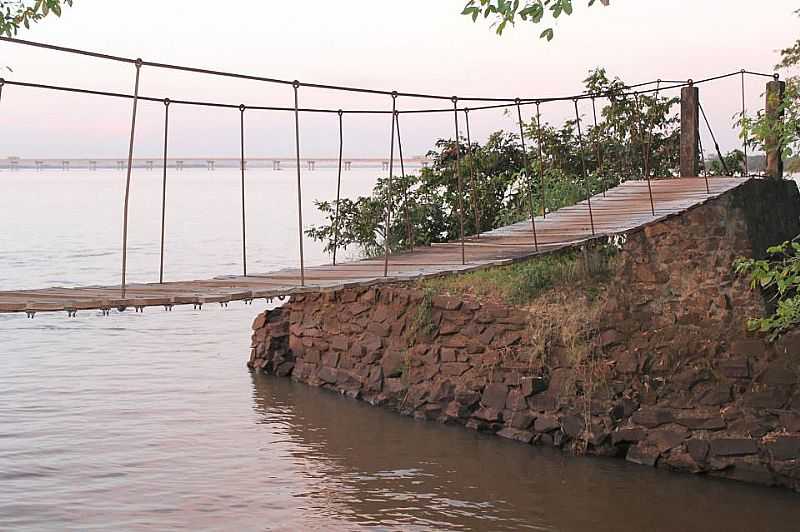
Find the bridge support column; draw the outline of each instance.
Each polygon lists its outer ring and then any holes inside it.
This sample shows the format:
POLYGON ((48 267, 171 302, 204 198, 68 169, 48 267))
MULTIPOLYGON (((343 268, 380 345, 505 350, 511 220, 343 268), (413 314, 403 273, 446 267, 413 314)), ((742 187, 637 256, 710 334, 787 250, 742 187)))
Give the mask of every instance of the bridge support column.
POLYGON ((691 84, 690 86, 682 88, 681 93, 680 154, 680 177, 697 177, 699 174, 699 152, 698 148, 699 144, 699 89, 691 84))
MULTIPOLYGON (((773 120, 782 120, 784 114, 781 105, 784 98, 786 83, 777 79, 767 83, 766 92, 766 113, 769 118, 773 120)), ((771 178, 779 179, 783 177, 783 172, 784 166, 782 156, 782 147, 779 139, 774 136, 771 136, 766 139, 766 158, 767 162, 766 175, 771 178)))

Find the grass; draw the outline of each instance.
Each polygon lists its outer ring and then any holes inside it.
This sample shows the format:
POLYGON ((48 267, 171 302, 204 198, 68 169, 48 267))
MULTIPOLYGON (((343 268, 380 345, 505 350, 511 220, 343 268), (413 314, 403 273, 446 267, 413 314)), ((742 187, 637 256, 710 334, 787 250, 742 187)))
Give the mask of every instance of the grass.
POLYGON ((546 255, 509 265, 494 267, 464 274, 457 274, 421 281, 421 287, 428 292, 476 296, 481 299, 492 299, 514 305, 527 305, 542 294, 555 287, 567 285, 584 287, 586 295, 591 299, 596 298, 599 290, 597 284, 607 280, 612 271, 613 249, 609 246, 594 246, 581 249, 546 255))
POLYGON ((411 330, 414 336, 420 336, 425 337, 432 336, 436 331, 436 327, 433 322, 432 311, 432 299, 436 292, 432 287, 423 287, 423 299, 418 305, 411 324, 411 330))

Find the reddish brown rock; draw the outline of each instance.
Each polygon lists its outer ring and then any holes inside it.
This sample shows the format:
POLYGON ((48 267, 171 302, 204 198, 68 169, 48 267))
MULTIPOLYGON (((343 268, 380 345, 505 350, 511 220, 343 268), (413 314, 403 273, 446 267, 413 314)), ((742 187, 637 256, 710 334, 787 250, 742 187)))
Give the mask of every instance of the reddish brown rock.
POLYGON ((745 438, 719 438, 710 440, 710 451, 713 456, 721 457, 750 455, 758 453, 758 445, 756 440, 745 438))
POLYGON ((632 418, 633 422, 648 428, 655 428, 668 423, 672 422, 674 418, 671 412, 661 409, 646 408, 648 409, 641 409, 633 414, 632 418))

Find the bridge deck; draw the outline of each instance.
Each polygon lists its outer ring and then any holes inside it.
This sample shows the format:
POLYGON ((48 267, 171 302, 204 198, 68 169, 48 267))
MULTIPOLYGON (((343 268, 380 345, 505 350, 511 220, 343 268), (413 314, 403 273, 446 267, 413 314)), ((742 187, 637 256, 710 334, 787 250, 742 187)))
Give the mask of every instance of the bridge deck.
MULTIPOLYGON (((128 284, 125 299, 121 298, 119 286, 44 289, 0 292, 0 312, 27 312, 70 311, 192 304, 223 303, 277 297, 324 288, 400 280, 408 280, 506 263, 536 254, 530 220, 468 238, 466 245, 466 265, 462 265, 460 242, 440 244, 390 256, 389 278, 383 278, 383 258, 370 259, 333 266, 327 265, 305 268, 306 287, 300 287, 299 269, 292 269, 247 276, 228 276, 211 279, 159 284, 128 284)), ((596 235, 620 234, 680 212, 739 186, 746 180, 731 178, 710 178, 710 194, 706 193, 705 182, 701 177, 651 181, 656 215, 651 214, 647 181, 628 181, 602 195, 591 198, 596 235)), ((535 219, 540 253, 550 251, 592 238, 586 201, 535 219)))

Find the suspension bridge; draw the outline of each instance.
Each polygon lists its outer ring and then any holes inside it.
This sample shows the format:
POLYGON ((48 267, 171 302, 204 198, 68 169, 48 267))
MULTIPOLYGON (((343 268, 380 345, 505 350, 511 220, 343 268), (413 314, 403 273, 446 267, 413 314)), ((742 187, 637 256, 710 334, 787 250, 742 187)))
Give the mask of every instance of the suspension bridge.
MULTIPOLYGON (((501 265, 596 238, 624 233, 679 213, 722 194, 755 177, 782 178, 783 167, 778 146, 768 148, 766 176, 754 176, 746 166, 748 144, 745 138, 744 178, 709 175, 700 138, 701 122, 705 122, 720 160, 724 160, 699 97, 699 86, 729 78, 741 78, 743 115, 746 76, 768 78, 765 112, 778 116, 785 84, 773 75, 743 70, 698 80, 644 82, 607 93, 583 93, 554 97, 501 98, 413 93, 311 83, 154 62, 10 38, 0 37, 0 44, 43 48, 57 53, 76 54, 132 66, 133 93, 121 93, 11 79, 0 79, 0 117, 4 90, 58 91, 129 100, 132 106, 128 155, 119 166, 125 173, 125 194, 121 199, 122 221, 120 284, 110 286, 0 291, 0 313, 26 313, 29 318, 41 312, 64 312, 73 317, 79 311, 142 310, 147 307, 163 307, 169 311, 176 305, 202 305, 279 298, 295 294, 349 286, 410 280, 501 265), (459 240, 394 253, 386 241, 382 257, 343 263, 336 261, 339 215, 335 218, 336 238, 331 265, 306 266, 303 251, 302 171, 301 135, 300 118, 309 113, 338 114, 339 155, 333 159, 338 170, 337 205, 340 199, 342 172, 350 166, 344 156, 344 118, 357 113, 387 119, 390 143, 385 163, 390 194, 395 201, 389 201, 382 223, 389 228, 393 216, 404 216, 403 191, 393 187, 393 178, 405 175, 406 167, 423 160, 403 157, 400 129, 400 117, 423 113, 450 113, 453 119, 454 146, 460 228, 459 240), (242 273, 209 279, 164 283, 164 251, 166 195, 170 164, 169 147, 169 112, 172 105, 211 107, 238 110, 240 121, 241 219, 242 273), (297 215, 298 231, 298 267, 274 272, 252 273, 247 270, 245 121, 247 114, 260 111, 277 111, 293 113, 294 125, 297 215), (586 165, 585 128, 578 104, 591 102, 596 128, 598 100, 628 98, 638 103, 641 95, 681 91, 680 166, 679 176, 656 176, 650 167, 652 132, 638 136, 644 164, 637 169, 619 165, 614 181, 621 184, 606 190, 592 190, 586 165), (479 234, 465 235, 465 218, 480 212, 466 213, 464 207, 466 195, 475 194, 476 170, 470 163, 471 149, 470 118, 487 109, 515 109, 525 158, 523 180, 529 186, 530 218, 526 221, 479 234), (148 284, 127 282, 128 208, 132 189, 131 172, 138 160, 133 155, 137 113, 140 102, 162 103, 164 112, 163 157, 145 164, 158 162, 163 173, 159 278, 148 284), (163 69, 289 86, 293 88, 293 105, 283 107, 174 99, 139 94, 142 70, 155 72, 163 69), (541 115, 544 107, 553 102, 573 102, 585 192, 583 202, 549 212, 541 115), (300 107, 300 93, 302 88, 385 96, 388 104, 384 109, 337 109, 300 107), (534 108, 539 165, 529 163, 522 110, 534 108), (428 106, 403 109, 397 103, 407 101, 422 101, 428 106), (541 209, 534 208, 534 191, 540 195, 541 209), (463 120, 467 147, 461 146, 463 120)), ((641 133, 647 129, 645 118, 641 118, 641 133)))

